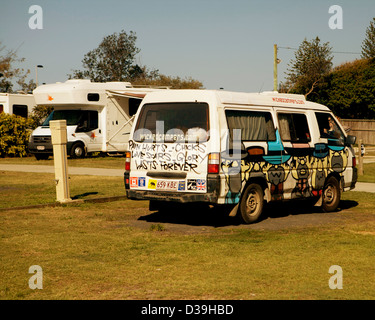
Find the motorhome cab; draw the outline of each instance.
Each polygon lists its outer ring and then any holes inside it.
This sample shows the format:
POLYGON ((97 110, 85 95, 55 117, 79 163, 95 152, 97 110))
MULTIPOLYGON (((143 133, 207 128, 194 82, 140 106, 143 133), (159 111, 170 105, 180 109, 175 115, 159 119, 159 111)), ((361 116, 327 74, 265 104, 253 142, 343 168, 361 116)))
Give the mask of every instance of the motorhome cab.
POLYGON ((129 199, 150 199, 150 206, 155 208, 166 201, 188 202, 203 202, 216 205, 230 204, 232 208, 231 214, 239 214, 246 224, 259 220, 265 202, 315 197, 326 212, 338 208, 341 191, 354 189, 357 177, 353 147, 355 136, 347 136, 340 123, 326 106, 306 101, 305 97, 300 95, 280 94, 276 92, 248 93, 202 90, 169 90, 165 92, 150 93, 146 96, 137 112, 130 136, 124 175, 126 191, 129 199))
POLYGON ((147 88, 135 88, 128 82, 118 82, 96 83, 86 80, 69 80, 63 83, 49 84, 37 87, 33 92, 37 105, 52 106, 54 110, 40 127, 36 128, 31 135, 29 145, 29 150, 38 159, 45 159, 54 153, 51 141, 51 132, 49 126, 49 120, 67 120, 67 154, 74 158, 84 157, 88 153, 96 152, 117 153, 127 151, 127 144, 134 114, 137 110, 142 99, 147 93, 159 89, 147 88))

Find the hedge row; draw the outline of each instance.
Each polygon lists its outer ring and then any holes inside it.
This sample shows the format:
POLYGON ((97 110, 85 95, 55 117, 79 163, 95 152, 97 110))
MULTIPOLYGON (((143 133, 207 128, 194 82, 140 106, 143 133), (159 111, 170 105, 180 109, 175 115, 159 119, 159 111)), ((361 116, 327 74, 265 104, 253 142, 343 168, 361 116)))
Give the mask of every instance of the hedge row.
POLYGON ((0 113, 0 157, 10 156, 17 157, 23 157, 27 155, 29 135, 30 135, 30 130, 28 130, 28 120, 24 118, 19 116, 11 115, 4 113, 0 113))

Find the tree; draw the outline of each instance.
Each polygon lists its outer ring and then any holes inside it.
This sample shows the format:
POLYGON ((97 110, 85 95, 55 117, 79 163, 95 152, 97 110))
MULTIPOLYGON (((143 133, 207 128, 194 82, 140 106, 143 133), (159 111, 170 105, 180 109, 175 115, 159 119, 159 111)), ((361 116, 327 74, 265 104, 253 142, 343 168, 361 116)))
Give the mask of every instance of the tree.
POLYGON ((187 77, 183 79, 178 76, 175 77, 163 75, 157 72, 150 76, 140 77, 131 82, 134 85, 141 85, 162 86, 166 86, 172 89, 203 89, 203 83, 190 77, 187 77))
POLYGON ((333 57, 331 54, 331 48, 328 42, 321 44, 318 36, 314 39, 308 42, 305 38, 295 53, 295 59, 288 64, 286 83, 282 85, 285 86, 288 92, 297 93, 302 93, 307 97, 315 88, 325 75, 331 70, 333 57))
POLYGON ((115 33, 104 38, 97 48, 87 53, 82 61, 84 70, 73 70, 73 75, 67 75, 71 78, 79 78, 77 79, 87 78, 96 82, 121 81, 128 81, 135 85, 167 86, 174 89, 199 89, 203 87, 202 83, 189 77, 184 79, 178 77, 173 77, 161 74, 155 69, 150 69, 145 66, 140 65, 136 63, 136 55, 141 51, 135 44, 137 38, 135 33, 132 30, 128 35, 123 29, 119 34, 115 33))
POLYGON ((350 62, 344 63, 336 67, 328 74, 324 77, 317 87, 313 94, 309 96, 309 100, 323 104, 327 106, 337 115, 342 118, 369 119, 375 119, 375 59, 361 59, 350 62))
POLYGON ((362 43, 362 52, 361 57, 366 59, 373 58, 375 57, 375 18, 372 18, 374 19, 370 22, 370 26, 366 29, 366 38, 362 43))
POLYGON ((0 43, 0 92, 6 92, 10 93, 13 92, 13 81, 15 80, 18 85, 22 88, 25 83, 25 79, 30 72, 30 70, 26 70, 26 71, 22 68, 15 68, 13 64, 23 62, 26 58, 17 58, 17 50, 9 50, 5 53, 5 47, 0 43))
POLYGON ((136 56, 140 51, 135 44, 137 38, 135 33, 132 31, 128 34, 123 30, 119 33, 115 33, 104 38, 97 48, 90 51, 85 55, 82 61, 84 70, 73 70, 73 75, 68 75, 72 78, 88 78, 96 82, 119 81, 129 81, 140 76, 145 70, 135 63, 136 56))
POLYGON ((48 106, 38 105, 33 108, 28 120, 28 124, 29 128, 34 129, 39 126, 40 126, 53 110, 53 106, 48 106))

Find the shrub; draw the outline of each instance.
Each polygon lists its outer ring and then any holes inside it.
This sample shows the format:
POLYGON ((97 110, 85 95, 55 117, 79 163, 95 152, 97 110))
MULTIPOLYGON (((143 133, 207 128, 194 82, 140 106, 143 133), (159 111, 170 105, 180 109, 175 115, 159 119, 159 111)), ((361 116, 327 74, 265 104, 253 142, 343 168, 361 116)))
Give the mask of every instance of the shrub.
POLYGON ((22 157, 27 155, 27 149, 28 141, 30 133, 27 129, 28 123, 27 119, 19 116, 11 115, 4 113, 0 113, 0 157, 10 156, 17 157, 22 157))

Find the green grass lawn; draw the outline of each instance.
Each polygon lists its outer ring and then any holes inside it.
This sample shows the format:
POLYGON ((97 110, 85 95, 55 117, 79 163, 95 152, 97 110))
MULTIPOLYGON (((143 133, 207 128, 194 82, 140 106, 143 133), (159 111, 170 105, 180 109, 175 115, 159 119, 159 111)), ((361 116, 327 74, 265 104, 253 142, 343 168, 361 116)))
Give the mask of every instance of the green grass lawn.
MULTIPOLYGON (((139 218, 149 214, 147 201, 120 200, 115 202, 74 204, 55 207, 0 211, 0 299, 220 299, 375 299, 374 273, 375 200, 373 194, 347 191, 343 196, 343 202, 348 209, 336 213, 337 217, 334 222, 317 226, 293 226, 272 230, 257 230, 245 225, 231 225, 215 228, 199 224, 199 218, 196 225, 180 225, 176 232, 176 224, 161 222, 144 222, 141 227, 139 218), (331 265, 340 265, 343 271, 343 290, 331 290, 327 282, 331 276, 328 272, 331 265), (40 265, 43 271, 43 290, 31 290, 27 284, 32 275, 27 272, 31 265, 40 265)), ((0 182, 0 201, 10 206, 33 202, 49 202, 54 200, 53 175, 2 172, 0 182)), ((72 195, 105 196, 123 194, 122 180, 117 178, 102 178, 73 176, 71 180, 72 195)), ((206 212, 202 210, 191 214, 202 215, 202 220, 206 212)))
MULTIPOLYGON (((123 156, 92 156, 81 159, 72 159, 68 156, 68 166, 77 167, 86 167, 103 168, 120 169, 124 169, 125 159, 123 156)), ((37 165, 47 165, 54 166, 54 161, 52 156, 47 160, 36 160, 34 156, 29 156, 22 158, 0 158, 0 164, 14 164, 37 165)))
MULTIPOLYGON (((56 193, 55 178, 54 174, 9 172, 0 170, 0 208, 4 208, 54 203, 56 200, 56 193)), ((74 200, 81 199, 88 199, 104 197, 125 196, 124 182, 122 177, 105 177, 89 176, 71 175, 68 180, 71 198, 74 200)))

